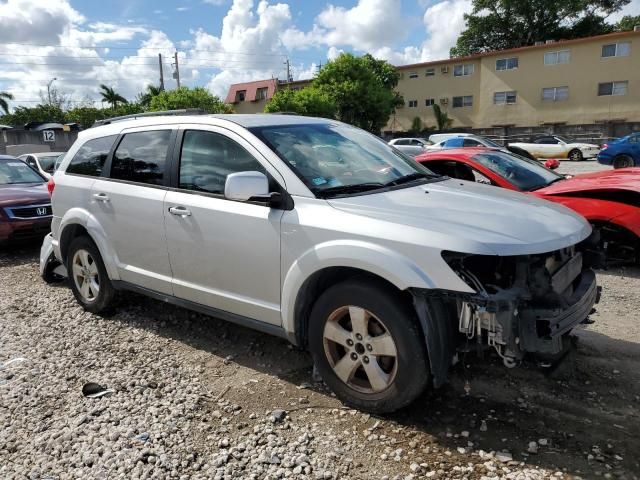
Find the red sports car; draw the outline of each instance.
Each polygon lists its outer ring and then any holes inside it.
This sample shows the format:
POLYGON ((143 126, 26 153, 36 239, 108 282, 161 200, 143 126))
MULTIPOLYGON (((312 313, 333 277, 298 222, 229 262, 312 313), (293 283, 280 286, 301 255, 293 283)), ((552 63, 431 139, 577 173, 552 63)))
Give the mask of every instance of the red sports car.
POLYGON ((543 166, 538 162, 505 152, 484 148, 463 148, 429 152, 415 158, 434 172, 454 178, 488 184, 528 193, 544 199, 563 204, 581 214, 600 230, 602 244, 608 263, 638 261, 640 251, 640 167, 605 171, 569 177, 558 174, 543 166))

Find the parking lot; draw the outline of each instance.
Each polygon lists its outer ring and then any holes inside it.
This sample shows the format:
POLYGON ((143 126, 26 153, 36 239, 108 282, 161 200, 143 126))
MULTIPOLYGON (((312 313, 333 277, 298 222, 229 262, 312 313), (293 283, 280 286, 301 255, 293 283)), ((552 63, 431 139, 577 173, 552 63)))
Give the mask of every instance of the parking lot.
MULTIPOLYGON (((507 371, 498 357, 465 355, 454 371, 449 385, 426 394, 408 410, 380 418, 343 407, 321 383, 314 383, 309 355, 278 339, 132 294, 123 295, 115 314, 104 318, 82 311, 65 285, 48 286, 40 280, 37 267, 39 245, 25 245, 0 252, 0 405, 0 478, 9 478, 389 478, 638 478, 640 467, 640 325, 636 319, 640 303, 640 269, 628 267, 598 273, 604 294, 590 325, 578 328, 576 350, 555 371, 543 371, 532 363, 507 371), (83 398, 82 386, 93 381, 114 390, 114 394, 95 399, 83 398)), ((562 163, 560 173, 581 173, 599 168, 596 162, 562 163)))

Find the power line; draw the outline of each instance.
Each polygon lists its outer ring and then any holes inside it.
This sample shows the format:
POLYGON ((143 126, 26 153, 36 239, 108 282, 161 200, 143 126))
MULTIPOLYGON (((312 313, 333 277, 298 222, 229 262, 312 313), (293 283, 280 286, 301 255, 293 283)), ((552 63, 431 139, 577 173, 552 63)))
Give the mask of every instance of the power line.
MULTIPOLYGON (((33 47, 61 48, 90 49, 130 50, 151 50, 155 51, 164 50, 174 50, 174 47, 129 47, 109 45, 85 45, 85 46, 69 45, 33 44, 13 42, 6 42, 2 45, 34 46, 33 47)), ((259 56, 273 56, 286 57, 287 55, 283 53, 255 53, 232 51, 209 49, 188 49, 192 52, 204 52, 223 53, 240 55, 259 56)))

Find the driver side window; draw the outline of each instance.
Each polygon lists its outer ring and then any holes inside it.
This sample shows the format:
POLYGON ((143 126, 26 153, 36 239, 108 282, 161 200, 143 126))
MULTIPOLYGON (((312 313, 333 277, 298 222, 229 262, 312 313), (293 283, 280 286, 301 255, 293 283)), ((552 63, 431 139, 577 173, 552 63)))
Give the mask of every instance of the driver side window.
POLYGON ((206 131, 190 130, 185 132, 182 144, 180 162, 179 187, 183 189, 198 191, 215 194, 223 195, 226 179, 229 174, 246 171, 256 171, 267 174, 266 170, 255 158, 236 142, 220 134, 206 131))

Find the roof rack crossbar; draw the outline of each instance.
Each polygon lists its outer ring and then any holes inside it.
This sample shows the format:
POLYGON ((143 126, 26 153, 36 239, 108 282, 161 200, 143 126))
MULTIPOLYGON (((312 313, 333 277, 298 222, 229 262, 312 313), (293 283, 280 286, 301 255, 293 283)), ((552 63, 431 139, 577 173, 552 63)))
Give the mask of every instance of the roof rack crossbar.
POLYGON ((139 113, 109 118, 101 120, 96 120, 93 125, 93 127, 105 125, 120 121, 139 118, 150 117, 174 115, 203 115, 209 113, 204 110, 199 108, 191 108, 187 109, 183 109, 160 111, 139 113))

